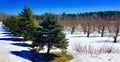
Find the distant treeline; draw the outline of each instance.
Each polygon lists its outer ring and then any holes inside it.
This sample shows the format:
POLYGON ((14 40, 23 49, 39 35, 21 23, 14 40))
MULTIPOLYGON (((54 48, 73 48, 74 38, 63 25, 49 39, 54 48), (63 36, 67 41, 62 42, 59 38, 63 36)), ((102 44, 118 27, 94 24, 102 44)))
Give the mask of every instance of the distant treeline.
MULTIPOLYGON (((77 14, 66 14, 65 12, 63 14, 56 15, 59 18, 59 20, 82 20, 87 18, 88 19, 88 18, 91 18, 95 20, 97 20, 98 18, 105 19, 105 20, 109 20, 109 21, 115 21, 115 20, 120 18, 120 11, 100 11, 100 12, 86 12, 86 13, 77 13, 77 14)), ((34 15, 37 21, 40 21, 44 19, 44 15, 34 15)), ((0 21, 2 21, 3 19, 6 18, 8 15, 5 14, 4 13, 0 13, 0 21)), ((9 16, 10 16, 10 15, 9 16)))
MULTIPOLYGON (((54 14, 54 16, 55 18, 58 19, 59 22, 62 24, 62 26, 64 26, 64 30, 65 28, 70 27, 71 28, 70 30, 72 35, 73 34, 78 26, 80 26, 80 28, 79 29, 81 29, 84 32, 84 34, 87 34, 87 37, 89 37, 91 33, 96 32, 100 33, 101 34, 101 37, 104 37, 105 32, 114 33, 115 35, 113 37, 114 38, 114 43, 116 43, 117 42, 117 37, 120 32, 120 29, 119 28, 120 28, 120 11, 103 11, 103 12, 88 12, 88 13, 78 13, 78 14, 66 14, 67 13, 59 14, 58 16, 57 14, 54 14)), ((28 22, 26 22, 26 24, 25 24, 24 20, 25 21, 24 18, 27 19, 27 21, 29 21, 30 24, 32 21, 29 18, 33 17, 33 19, 32 20, 35 19, 34 21, 35 21, 35 24, 36 26, 39 26, 40 23, 42 23, 43 20, 45 19, 45 15, 43 14, 43 15, 31 15, 31 11, 29 15, 26 15, 23 13, 23 15, 21 15, 20 14, 18 16, 14 16, 14 17, 9 17, 7 19, 5 19, 6 21, 4 21, 4 24, 6 24, 6 26, 8 26, 9 28, 14 28, 13 30, 11 30, 11 33, 13 31, 14 33, 15 33, 15 35, 21 34, 20 35, 25 33, 25 34, 29 34, 28 32, 30 31, 29 29, 28 31, 24 31, 25 29, 27 30, 28 28, 25 28, 26 25, 28 27, 29 26, 29 27, 32 27, 33 24, 34 24, 34 23, 27 25, 28 22), (15 25, 15 24, 11 24, 16 22, 16 23, 19 23, 20 25, 16 24, 16 26, 12 26, 15 25), (19 30, 21 33, 18 33, 18 31, 16 31, 16 33, 14 32, 15 30, 19 30), (23 32, 21 32, 22 31, 21 26, 22 26, 23 29, 23 32), (25 17, 22 16, 24 15, 25 17), (30 14, 31 16, 29 16, 30 14), (23 21, 22 23, 21 21, 23 21), (15 29, 16 27, 17 29, 15 29), (20 22, 17 21, 20 21, 20 22), (19 20, 19 19, 21 19, 19 20), (19 26, 17 27, 17 26, 19 26), (23 18, 23 19, 22 19, 23 18), (23 26, 22 25, 23 25, 23 26), (15 29, 15 30, 14 30, 15 29), (21 30, 20 29, 21 29, 21 30), (24 32, 24 33, 23 33, 24 32)), ((25 10, 24 12, 26 12, 25 10)), ((50 21, 48 20, 48 21, 50 21)), ((31 32, 30 33, 31 34, 31 32)), ((31 28, 32 29, 32 28, 31 28)), ((23 36, 23 35, 22 36, 23 36)), ((25 37, 25 36, 24 36, 25 37)), ((26 37, 27 37, 27 36, 26 37)))
MULTIPOLYGON (((59 15, 55 15, 58 16, 59 19, 62 20, 70 20, 68 19, 72 20, 71 19, 73 20, 78 19, 76 20, 81 20, 87 18, 92 18, 97 20, 99 18, 108 20, 112 20, 112 21, 117 19, 120 18, 120 11, 103 11, 99 12, 90 12, 82 13, 72 14, 68 14, 64 13, 59 15)), ((38 20, 43 20, 44 16, 42 15, 35 15, 37 21, 38 20)))

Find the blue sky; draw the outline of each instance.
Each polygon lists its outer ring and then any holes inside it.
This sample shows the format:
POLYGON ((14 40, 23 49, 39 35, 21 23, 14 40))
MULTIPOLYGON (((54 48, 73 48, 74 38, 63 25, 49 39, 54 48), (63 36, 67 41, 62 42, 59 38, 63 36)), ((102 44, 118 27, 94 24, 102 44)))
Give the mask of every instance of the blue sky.
POLYGON ((33 12, 33 13, 38 15, 40 14, 44 14, 46 12, 51 12, 57 14, 65 12, 66 13, 74 13, 87 12, 102 11, 120 11, 120 0, 0 0, 0 12, 2 12, 8 14, 17 14, 22 11, 23 7, 26 5, 28 5, 31 9, 33 12))

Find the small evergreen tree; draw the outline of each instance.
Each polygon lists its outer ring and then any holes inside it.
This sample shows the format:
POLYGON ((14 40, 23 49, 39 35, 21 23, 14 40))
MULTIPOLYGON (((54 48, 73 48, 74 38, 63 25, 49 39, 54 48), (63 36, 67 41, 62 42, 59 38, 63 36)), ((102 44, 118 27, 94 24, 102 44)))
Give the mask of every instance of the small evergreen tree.
POLYGON ((50 51, 53 46, 61 49, 66 49, 67 45, 67 39, 66 41, 65 36, 63 32, 62 33, 63 28, 59 23, 57 19, 54 15, 50 13, 46 13, 44 17, 45 17, 43 21, 37 29, 37 31, 35 35, 34 36, 35 39, 34 40, 32 45, 37 48, 37 51, 39 51, 46 45, 48 47, 47 52, 48 55, 50 51))
POLYGON ((35 23, 35 18, 33 16, 32 12, 28 6, 25 6, 23 10, 19 15, 20 17, 20 21, 18 22, 19 24, 18 23, 19 27, 19 31, 20 30, 19 34, 23 37, 25 38, 23 39, 30 40, 31 40, 32 36, 32 35, 35 31, 35 26, 36 28, 35 23))

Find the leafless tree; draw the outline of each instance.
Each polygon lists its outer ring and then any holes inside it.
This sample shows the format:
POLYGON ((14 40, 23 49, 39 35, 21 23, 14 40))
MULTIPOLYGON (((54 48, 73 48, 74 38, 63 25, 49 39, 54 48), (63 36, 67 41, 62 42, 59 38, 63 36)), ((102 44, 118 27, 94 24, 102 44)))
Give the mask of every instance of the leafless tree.
POLYGON ((66 27, 71 27, 71 34, 74 34, 72 33, 76 30, 75 29, 79 24, 79 20, 77 20, 77 18, 70 17, 66 17, 63 19, 60 17, 62 16, 58 16, 58 18, 61 24, 66 27))
POLYGON ((84 34, 88 33, 87 32, 87 25, 86 27, 87 23, 85 19, 82 19, 80 22, 80 24, 83 30, 84 34))
POLYGON ((114 21, 115 32, 115 36, 113 37, 114 39, 114 41, 112 42, 117 43, 117 39, 119 32, 120 25, 120 21, 116 20, 118 21, 114 21))
POLYGON ((87 18, 82 19, 80 23, 81 26, 84 32, 85 35, 86 33, 88 38, 89 36, 91 35, 89 34, 95 31, 95 23, 96 23, 93 18, 89 17, 85 17, 87 18))

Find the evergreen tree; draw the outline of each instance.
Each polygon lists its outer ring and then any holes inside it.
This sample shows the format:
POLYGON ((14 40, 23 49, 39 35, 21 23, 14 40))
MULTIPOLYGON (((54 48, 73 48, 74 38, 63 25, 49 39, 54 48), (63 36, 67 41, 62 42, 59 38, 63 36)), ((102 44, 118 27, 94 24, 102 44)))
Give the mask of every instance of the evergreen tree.
POLYGON ((23 37, 25 38, 23 39, 30 40, 31 40, 32 36, 32 35, 35 31, 35 26, 36 28, 35 23, 35 19, 32 13, 32 12, 28 6, 25 6, 23 10, 19 15, 20 16, 20 20, 18 26, 19 24, 19 30, 20 30, 19 34, 23 37))
POLYGON ((63 28, 59 23, 57 19, 54 15, 50 13, 46 13, 44 17, 45 17, 43 21, 37 29, 37 31, 35 35, 34 34, 34 38, 35 38, 33 42, 33 46, 36 47, 37 45, 38 49, 36 50, 41 50, 43 46, 47 45, 46 46, 48 47, 47 54, 49 54, 49 52, 53 46, 61 49, 66 49, 67 43, 67 39, 66 41, 65 36, 63 32, 62 33, 63 28))
POLYGON ((20 18, 17 16, 11 16, 3 20, 4 25, 8 27, 12 34, 16 35, 14 36, 19 36, 19 31, 18 22, 20 18))

